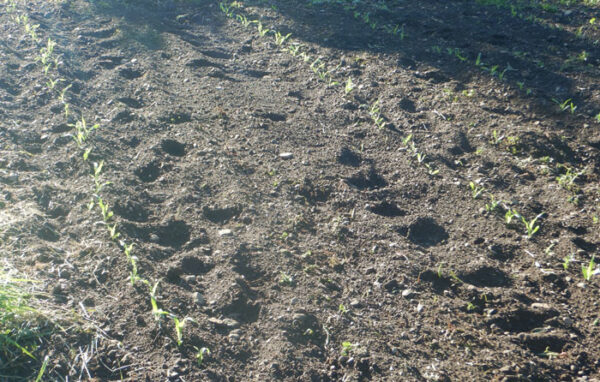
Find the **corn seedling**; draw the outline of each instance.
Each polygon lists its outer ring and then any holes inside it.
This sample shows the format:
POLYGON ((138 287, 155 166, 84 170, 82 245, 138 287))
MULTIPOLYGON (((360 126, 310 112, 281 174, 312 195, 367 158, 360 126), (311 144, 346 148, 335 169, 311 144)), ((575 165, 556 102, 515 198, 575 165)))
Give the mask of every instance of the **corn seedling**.
POLYGON ((248 20, 246 16, 238 14, 237 16, 236 14, 236 19, 245 27, 249 27, 250 25, 253 21, 248 20))
POLYGON ((385 127, 386 124, 383 117, 381 115, 379 103, 379 99, 370 106, 368 111, 369 115, 375 124, 375 125, 381 129, 385 127))
POLYGON ((59 99, 61 102, 61 103, 65 104, 65 96, 66 92, 73 86, 70 84, 69 85, 62 89, 59 94, 59 99))
POLYGON ((499 201, 496 201, 493 195, 490 195, 490 202, 485 204, 486 211, 491 212, 495 211, 500 203, 499 201))
POLYGON ((470 182, 469 184, 469 188, 471 189, 473 199, 477 199, 485 189, 483 186, 477 186, 474 182, 470 182))
POLYGON ((566 173, 559 176, 556 179, 559 185, 563 188, 569 191, 574 192, 578 191, 575 182, 580 176, 585 175, 586 169, 579 171, 574 170, 566 166, 559 165, 558 167, 563 167, 566 169, 566 173))
POLYGON ((505 214, 505 222, 507 225, 511 224, 513 218, 516 217, 520 217, 520 216, 517 211, 516 211, 512 209, 508 209, 505 214))
POLYGON ((600 113, 596 114, 595 118, 598 123, 600 123, 600 113))
MULTIPOLYGON (((120 233, 117 230, 117 224, 115 223, 111 226, 112 225, 107 225, 108 230, 110 235, 111 240, 115 241, 120 237, 120 233)), ((111 213, 112 215, 112 210, 111 213)))
MULTIPOLYGON (((157 289, 160 281, 157 281, 150 289, 150 296, 152 309, 152 313, 156 321, 160 321, 163 316, 166 316, 170 314, 170 313, 159 308, 158 305, 156 295, 157 289)), ((150 286, 149 282, 147 280, 146 283, 150 286)))
POLYGON ((274 35, 275 41, 278 46, 280 46, 287 41, 292 34, 290 33, 286 34, 288 35, 282 35, 278 30, 274 35))
POLYGON ((577 108, 573 103, 571 98, 564 100, 566 101, 561 102, 555 98, 552 98, 552 101, 557 104, 558 107, 560 111, 564 111, 569 110, 571 114, 575 114, 574 113, 577 108))
POLYGON ((82 156, 82 157, 84 161, 87 161, 90 153, 91 153, 92 149, 93 148, 87 148, 84 152, 82 156))
POLYGON ((195 322, 192 318, 188 317, 186 317, 182 320, 181 320, 176 316, 171 314, 170 316, 172 319, 174 323, 177 341, 177 345, 180 346, 183 344, 183 330, 186 324, 186 322, 195 322))
POLYGON ((349 356, 356 346, 356 344, 352 344, 352 343, 348 341, 344 341, 343 343, 342 341, 342 346, 341 355, 344 356, 349 356))
POLYGON ((195 356, 199 367, 202 364, 204 359, 205 355, 210 355, 210 351, 209 348, 205 347, 197 348, 195 345, 194 348, 196 350, 196 354, 195 356))
POLYGON ((593 275, 594 275, 598 272, 595 269, 595 264, 594 259, 595 261, 595 255, 593 255, 590 261, 587 266, 583 264, 582 265, 582 272, 583 276, 586 281, 590 281, 593 275))
POLYGON ((346 95, 350 94, 355 88, 355 86, 351 78, 348 78, 345 84, 345 86, 344 90, 346 95))
POLYGON ((339 304, 338 308, 338 312, 342 315, 346 314, 347 312, 348 314, 348 311, 346 307, 342 304, 339 304))
POLYGON ((219 5, 221 10, 227 17, 232 18, 234 14, 231 6, 222 2, 219 5))
POLYGON ((263 37, 271 30, 267 28, 264 28, 263 24, 259 21, 257 21, 257 30, 260 36, 263 37))
POLYGON ((530 238, 539 230, 540 226, 536 224, 537 220, 545 214, 541 213, 534 218, 530 221, 526 221, 528 220, 523 216, 520 216, 521 221, 522 221, 526 228, 527 232, 527 237, 530 238))
POLYGON ((104 221, 104 222, 108 222, 112 217, 113 216, 113 212, 109 209, 109 205, 103 201, 102 197, 98 197, 97 200, 98 206, 100 207, 102 216, 104 221))
POLYGON ((424 163, 425 167, 427 168, 428 172, 429 175, 434 176, 438 174, 439 173, 439 169, 435 169, 433 166, 428 163, 424 163))
POLYGON ((285 285, 292 285, 293 283, 293 277, 283 272, 280 273, 280 278, 279 283, 285 285))
POLYGON ((563 262, 562 264, 565 271, 568 270, 570 264, 573 260, 574 259, 574 255, 572 254, 568 256, 566 256, 563 258, 563 262))
POLYGON ((292 43, 293 44, 288 45, 287 49, 293 57, 295 57, 300 53, 301 45, 292 43))
POLYGON ((499 134, 497 130, 493 130, 492 134, 492 138, 490 140, 490 144, 495 145, 497 145, 496 146, 500 144, 504 138, 504 135, 499 134))

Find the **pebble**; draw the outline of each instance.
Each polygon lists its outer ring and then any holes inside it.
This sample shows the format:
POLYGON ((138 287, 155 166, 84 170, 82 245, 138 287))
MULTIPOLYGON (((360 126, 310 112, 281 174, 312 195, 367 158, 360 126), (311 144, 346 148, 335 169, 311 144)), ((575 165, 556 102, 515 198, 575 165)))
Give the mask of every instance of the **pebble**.
POLYGON ((424 307, 423 305, 419 303, 420 304, 418 304, 416 309, 418 313, 421 313, 423 311, 424 307))
POLYGON ((158 242, 159 240, 159 236, 157 234, 153 233, 151 233, 149 238, 151 242, 158 242))
POLYGON ((540 303, 536 302, 531 304, 531 308, 535 310, 540 310, 547 311, 551 309, 551 307, 549 304, 545 303, 540 303))
POLYGON ((363 306, 361 302, 357 299, 354 299, 350 301, 350 306, 354 308, 361 308, 363 306))
POLYGON ((196 280, 196 276, 192 275, 188 275, 184 276, 184 278, 185 282, 190 283, 194 283, 196 280))
POLYGON ((285 153, 280 153, 279 156, 281 159, 288 160, 293 158, 293 153, 287 152, 283 152, 285 153))
POLYGON ((402 291, 402 296, 408 299, 411 299, 413 296, 414 298, 415 292, 411 289, 406 289, 402 291))
POLYGON ((193 296, 194 301, 197 305, 202 306, 206 304, 206 301, 203 295, 199 292, 195 292, 193 296))
POLYGON ((231 236, 232 234, 232 230, 230 229, 223 229, 218 231, 219 236, 231 236))
POLYGON ((220 319, 213 317, 209 318, 208 317, 208 321, 213 324, 217 326, 229 328, 236 328, 240 326, 239 322, 233 319, 229 318, 220 319))

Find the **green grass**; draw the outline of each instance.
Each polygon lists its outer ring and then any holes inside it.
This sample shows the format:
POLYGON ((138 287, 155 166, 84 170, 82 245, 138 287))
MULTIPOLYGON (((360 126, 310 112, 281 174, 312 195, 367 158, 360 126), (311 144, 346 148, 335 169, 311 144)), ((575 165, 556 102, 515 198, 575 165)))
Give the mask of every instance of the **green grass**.
POLYGON ((35 296, 29 291, 34 281, 30 280, 13 278, 0 270, 0 380, 11 378, 26 378, 35 374, 39 374, 40 364, 37 353, 43 338, 51 334, 53 326, 41 311, 36 307, 39 303, 35 296))

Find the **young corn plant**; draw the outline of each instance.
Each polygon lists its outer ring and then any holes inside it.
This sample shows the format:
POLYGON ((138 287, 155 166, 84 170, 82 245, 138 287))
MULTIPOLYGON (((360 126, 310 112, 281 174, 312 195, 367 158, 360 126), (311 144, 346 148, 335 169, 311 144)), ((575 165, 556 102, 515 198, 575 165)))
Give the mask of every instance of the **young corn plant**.
POLYGON ((257 26, 257 30, 260 36, 263 37, 271 30, 269 29, 264 27, 262 23, 259 21, 256 22, 257 26))
POLYGON ((282 35, 278 30, 274 35, 276 45, 280 46, 286 42, 290 37, 293 34, 289 33, 286 35, 282 35))
POLYGON ((205 347, 197 348, 199 347, 194 346, 194 348, 196 351, 196 356, 195 356, 199 367, 203 362, 205 355, 210 355, 210 351, 209 348, 205 347))
POLYGON ((536 216, 536 217, 529 221, 523 216, 519 216, 521 220, 525 226, 528 238, 531 239, 532 236, 539 230, 540 226, 536 224, 537 220, 542 217, 545 213, 541 213, 536 216))
POLYGON ((470 182, 469 185, 470 190, 471 188, 472 197, 473 199, 477 199, 485 190, 486 189, 482 186, 477 186, 474 182, 470 182))
POLYGON ((582 272, 583 276, 586 281, 590 281, 593 276, 599 272, 595 269, 596 267, 594 260, 595 260, 595 255, 593 255, 590 261, 587 266, 584 264, 582 264, 582 272))
POLYGON ((348 78, 346 82, 345 81, 345 86, 344 91, 346 95, 350 94, 355 88, 355 86, 352 80, 352 78, 348 78))

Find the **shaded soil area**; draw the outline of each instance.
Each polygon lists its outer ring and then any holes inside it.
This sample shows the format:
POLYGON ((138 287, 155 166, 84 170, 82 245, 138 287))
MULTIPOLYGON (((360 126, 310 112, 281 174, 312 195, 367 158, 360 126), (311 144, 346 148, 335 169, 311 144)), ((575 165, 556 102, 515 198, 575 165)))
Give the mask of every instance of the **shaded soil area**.
POLYGON ((247 1, 221 5, 217 2, 35 1, 0 6, 0 245, 6 261, 41 282, 52 300, 95 326, 95 334, 69 338, 56 334, 40 349, 49 359, 48 380, 290 381, 491 381, 590 381, 600 378, 598 282, 593 261, 600 245, 600 85, 599 6, 584 2, 490 1, 247 1), (131 262, 122 252, 131 243, 139 275, 155 286, 157 306, 185 321, 180 345, 170 317, 155 318, 147 284, 130 282, 131 262), (102 162, 102 196, 114 215, 105 220, 100 213, 93 173, 102 162), (54 66, 45 74, 39 58, 48 38, 56 41, 54 66), (75 140, 81 117, 93 126, 82 151, 75 140), (39 42, 35 44, 16 15, 25 15, 38 27, 39 42), (121 234, 111 240, 106 222, 121 234), (199 348, 211 349, 198 362, 199 348), (581 268, 591 270, 587 281, 581 268))

